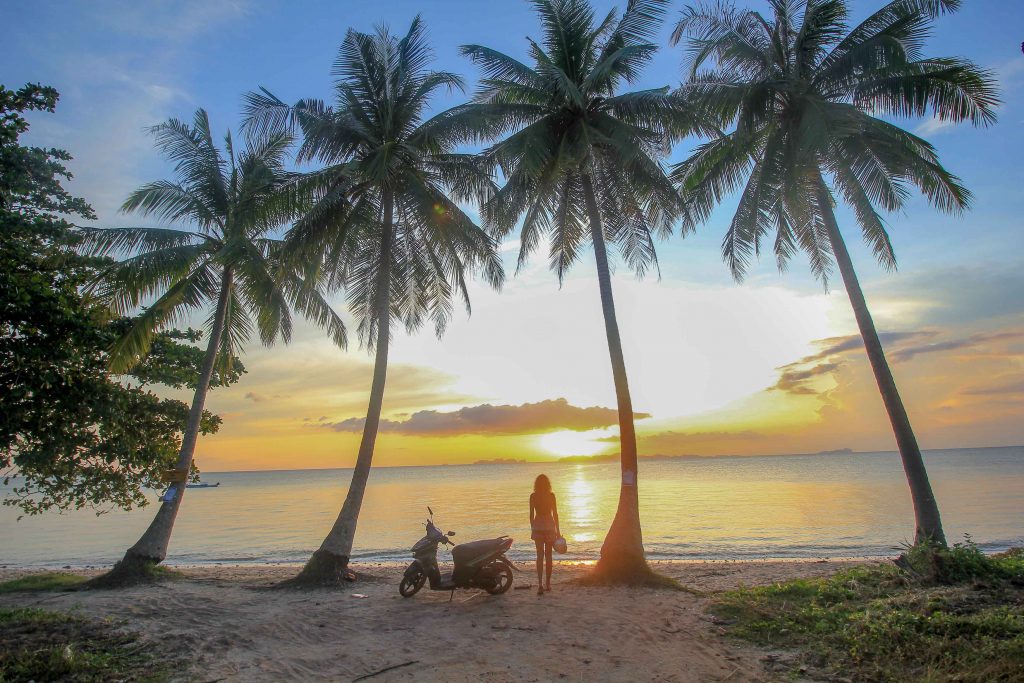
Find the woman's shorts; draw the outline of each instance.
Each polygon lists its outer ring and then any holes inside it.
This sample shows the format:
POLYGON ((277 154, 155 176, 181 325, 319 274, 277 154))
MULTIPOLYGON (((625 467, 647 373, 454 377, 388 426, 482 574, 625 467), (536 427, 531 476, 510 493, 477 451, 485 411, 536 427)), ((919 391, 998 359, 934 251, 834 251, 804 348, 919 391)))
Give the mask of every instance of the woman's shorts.
POLYGON ((549 544, 553 543, 557 535, 555 530, 533 530, 531 536, 532 540, 542 542, 549 544))

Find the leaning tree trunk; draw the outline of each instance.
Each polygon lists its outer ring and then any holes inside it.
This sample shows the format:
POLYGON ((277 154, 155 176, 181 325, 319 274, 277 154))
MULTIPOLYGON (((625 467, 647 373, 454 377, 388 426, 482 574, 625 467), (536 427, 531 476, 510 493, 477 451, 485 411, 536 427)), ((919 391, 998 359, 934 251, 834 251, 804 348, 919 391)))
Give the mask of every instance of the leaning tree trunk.
POLYGON ((390 329, 390 264, 393 235, 393 193, 386 191, 383 197, 383 215, 380 260, 377 282, 376 314, 378 318, 375 363, 369 403, 361 441, 349 489, 341 511, 332 528, 319 549, 315 551, 299 575, 289 583, 300 585, 333 585, 342 580, 343 571, 348 566, 359 514, 369 476, 381 412, 386 380, 390 329))
POLYGON ((206 398, 211 381, 225 326, 227 310, 232 286, 231 268, 225 268, 221 283, 221 288, 209 341, 183 436, 175 471, 174 484, 176 492, 173 498, 163 502, 150 525, 136 544, 129 548, 122 560, 106 575, 100 577, 95 581, 96 585, 113 585, 132 581, 146 575, 151 568, 165 559, 175 520, 184 495, 187 476, 190 470, 200 427, 206 398))
POLYGON ((596 261, 602 308, 615 387, 620 431, 621 486, 617 511, 602 547, 597 568, 598 574, 613 581, 634 581, 650 573, 644 551, 639 513, 637 475, 637 450, 632 406, 615 309, 601 218, 590 176, 585 174, 582 179, 596 261))
POLYGON ((821 179, 818 188, 818 202, 835 256, 852 306, 871 366, 894 432, 911 493, 915 514, 915 543, 933 542, 942 545, 946 544, 938 508, 916 438, 890 369, 851 260, 833 213, 831 196, 821 179))

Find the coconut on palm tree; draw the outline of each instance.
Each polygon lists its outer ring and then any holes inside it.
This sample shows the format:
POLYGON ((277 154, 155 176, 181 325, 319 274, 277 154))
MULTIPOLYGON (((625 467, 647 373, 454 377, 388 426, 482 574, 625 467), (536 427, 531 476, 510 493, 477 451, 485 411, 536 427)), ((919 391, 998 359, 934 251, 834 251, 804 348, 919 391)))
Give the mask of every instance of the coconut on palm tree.
POLYGON ((206 111, 198 109, 191 126, 174 118, 152 129, 158 146, 175 165, 177 180, 161 180, 146 184, 131 194, 121 209, 172 222, 190 222, 195 229, 157 228, 94 229, 86 231, 83 248, 94 254, 126 256, 103 272, 94 287, 95 293, 121 315, 149 303, 133 325, 111 351, 111 369, 123 369, 143 357, 159 328, 181 322, 188 316, 208 310, 206 352, 183 436, 173 482, 150 526, 114 569, 110 578, 131 577, 164 560, 192 462, 207 392, 218 362, 230 361, 254 333, 268 346, 279 337, 288 342, 292 330, 291 306, 325 329, 336 343, 345 346, 345 326, 319 293, 319 283, 281 265, 281 242, 270 234, 316 196, 305 188, 300 178, 283 167, 292 138, 281 132, 237 154, 228 133, 225 154, 214 144, 206 111))
POLYGON ((957 213, 967 209, 972 195, 940 162, 932 144, 884 119, 931 114, 941 121, 992 124, 998 100, 992 76, 963 58, 925 57, 922 48, 934 18, 959 7, 959 0, 894 0, 851 29, 847 23, 849 11, 845 0, 773 0, 770 18, 726 4, 685 9, 673 38, 689 37, 689 75, 681 94, 706 116, 733 130, 702 145, 672 172, 696 219, 706 218, 724 196, 742 188, 736 211, 723 242, 723 257, 739 280, 767 234, 774 233, 773 250, 780 269, 799 250, 807 253, 813 272, 824 281, 835 259, 851 302, 867 354, 893 428, 912 495, 916 521, 915 542, 946 544, 940 514, 910 421, 899 394, 834 213, 837 196, 851 208, 866 242, 883 268, 894 270, 897 263, 882 214, 903 209, 914 185, 941 211, 957 213))
POLYGON ((349 30, 334 66, 335 105, 308 99, 289 107, 265 90, 248 96, 249 133, 258 136, 297 125, 303 136, 297 159, 322 163, 325 167, 313 173, 324 196, 287 234, 295 261, 327 273, 331 284, 345 289, 350 310, 358 321, 359 340, 368 348, 375 348, 374 372, 362 437, 348 493, 334 525, 295 581, 303 585, 338 582, 349 562, 361 505, 368 481, 383 402, 392 320, 400 322, 411 333, 430 320, 440 338, 452 314, 453 302, 460 297, 469 311, 467 277, 478 272, 493 287, 500 287, 504 276, 495 240, 472 221, 456 202, 482 200, 493 191, 493 182, 476 157, 454 152, 458 139, 445 127, 446 115, 425 116, 432 97, 440 88, 462 88, 462 81, 456 74, 428 69, 432 57, 421 20, 417 16, 405 37, 395 37, 382 27, 373 35, 349 30))
POLYGON ((622 478, 617 511, 601 551, 598 573, 614 580, 634 580, 648 573, 642 540, 637 491, 637 453, 633 411, 613 298, 607 244, 617 247, 626 264, 639 274, 657 265, 654 237, 668 235, 680 208, 679 198, 660 162, 670 142, 688 131, 693 121, 667 89, 621 92, 622 87, 634 82, 658 48, 650 42, 661 23, 668 2, 653 0, 631 0, 620 17, 615 10, 599 21, 586 0, 534 0, 533 5, 541 21, 542 40, 529 40, 529 64, 482 45, 466 45, 461 50, 483 70, 483 78, 473 102, 453 111, 448 125, 468 137, 495 142, 482 153, 485 160, 502 170, 507 182, 484 206, 484 215, 494 233, 501 237, 511 231, 522 217, 520 266, 545 238, 550 241, 550 262, 560 281, 589 244, 593 248, 618 410, 622 478))

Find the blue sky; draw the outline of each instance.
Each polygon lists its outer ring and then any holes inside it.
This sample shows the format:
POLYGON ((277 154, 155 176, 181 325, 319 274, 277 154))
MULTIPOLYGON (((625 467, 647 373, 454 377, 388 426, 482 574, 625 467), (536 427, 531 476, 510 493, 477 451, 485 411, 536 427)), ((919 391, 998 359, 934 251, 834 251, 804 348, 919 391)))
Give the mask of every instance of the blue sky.
MULTIPOLYGON (((125 222, 113 210, 131 186, 124 181, 158 176, 167 172, 147 143, 142 129, 169 116, 187 117, 198 105, 208 109, 215 129, 237 128, 242 94, 263 84, 288 102, 301 97, 330 97, 330 67, 347 27, 368 31, 381 22, 401 32, 418 12, 427 21, 439 68, 460 72, 471 86, 476 76, 474 67, 457 53, 461 43, 480 43, 523 57, 526 36, 538 34, 535 20, 526 2, 497 2, 401 0, 382 3, 332 2, 113 2, 5 3, 3 77, 8 86, 32 80, 55 85, 63 96, 58 116, 37 128, 38 138, 57 136, 78 159, 79 176, 85 176, 86 152, 106 150, 110 157, 96 155, 105 168, 91 168, 82 192, 95 204, 105 225, 125 222)), ((965 229, 964 221, 932 212, 922 197, 908 204, 906 215, 891 216, 892 234, 903 269, 955 263, 965 255, 990 261, 997 267, 1016 265, 1004 248, 1024 210, 1018 152, 1024 149, 1024 58, 1020 51, 1024 4, 998 0, 974 0, 959 13, 938 21, 929 48, 933 54, 966 56, 999 74, 1005 102, 997 125, 982 134, 968 126, 934 129, 926 122, 910 122, 909 127, 930 135, 948 168, 960 175, 977 197, 968 223, 981 229, 965 229)), ((730 206, 726 205, 697 237, 663 246, 665 276, 698 274, 702 279, 729 280, 714 259, 730 206)), ((637 87, 676 86, 680 80, 682 47, 668 47, 671 20, 663 28, 663 47, 637 87)), ((854 253, 864 278, 875 275, 865 249, 854 253)), ((853 1, 854 21, 863 17, 878 4, 873 1, 853 1)), ((801 262, 786 278, 813 287, 801 262)), ((438 110, 459 102, 463 97, 458 92, 437 101, 438 110)), ((685 143, 674 149, 673 159, 682 159, 692 146, 685 143)), ((759 276, 775 277, 771 262, 758 271, 759 276)), ((593 3, 603 13, 617 4, 606 1, 593 3)), ((669 17, 678 16, 681 1, 669 17)))
MULTIPOLYGON (((72 190, 94 203, 102 225, 140 224, 140 219, 118 215, 116 206, 141 182, 170 175, 143 129, 172 116, 186 118, 200 105, 208 110, 215 130, 237 129, 243 92, 263 85, 285 100, 330 96, 330 67, 347 27, 368 31, 383 21, 402 33, 416 13, 424 15, 436 53, 436 67, 463 74, 471 88, 477 73, 456 50, 463 43, 482 43, 516 56, 525 56, 525 36, 539 33, 528 3, 515 1, 257 2, 248 0, 163 2, 102 0, 95 2, 2 2, 0 80, 10 88, 32 80, 57 87, 63 96, 56 116, 35 116, 30 141, 68 149, 75 157, 72 190)), ((900 272, 887 274, 876 267, 845 210, 839 215, 862 280, 884 330, 930 330, 936 340, 1007 329, 1019 324, 1024 288, 1021 217, 1024 213, 1024 54, 1024 2, 973 0, 956 15, 939 20, 926 50, 929 54, 965 56, 997 74, 1004 102, 996 125, 988 129, 940 126, 926 119, 902 123, 935 143, 945 164, 975 193, 974 210, 962 217, 938 214, 919 196, 909 203, 905 214, 888 217, 900 272)), ((829 326, 823 337, 853 332, 842 290, 825 297, 799 255, 787 273, 779 276, 769 258, 756 267, 742 288, 732 282, 720 260, 718 246, 735 202, 730 201, 694 236, 660 245, 663 280, 637 287, 620 268, 620 308, 643 307, 653 291, 714 291, 731 301, 747 292, 774 292, 797 301, 822 301, 829 326)), ((569 396, 572 390, 505 391, 513 382, 498 369, 488 390, 454 362, 432 363, 442 347, 427 334, 397 343, 399 361, 452 376, 453 394, 430 405, 458 407, 482 401, 537 401, 569 396)), ((663 48, 636 87, 676 86, 680 81, 682 49, 669 47, 667 37, 683 3, 677 2, 662 32, 663 48)), ((516 311, 516 297, 534 287, 557 289, 540 256, 534 269, 492 304, 516 311)), ((459 325, 452 328, 448 345, 471 344, 488 338, 486 325, 459 325)), ((585 405, 614 405, 604 364, 594 367, 608 391, 589 398, 585 391, 572 398, 585 405)), ((582 298, 592 271, 586 258, 566 287, 568 302, 577 284, 582 298)), ((1008 348, 1000 376, 1012 378, 1022 369, 1019 345, 1008 348)), ((256 401, 215 397, 214 408, 241 415, 256 401)), ((814 338, 791 342, 791 362, 812 354, 814 338)), ((757 393, 738 389, 717 408, 734 410, 757 393)), ((256 396, 261 385, 255 370, 268 355, 256 349, 247 384, 256 396)), ((969 432, 952 432, 932 445, 968 445, 969 432)), ((668 421, 696 414, 691 407, 671 416, 672 409, 660 404, 655 416, 668 421)), ((854 21, 863 17, 881 3, 853 0, 854 21)), ((890 438, 883 423, 863 445, 884 446, 890 438)), ((1018 443, 1024 436, 1006 421, 1000 440, 1018 443)), ((764 359, 766 377, 783 364, 769 352, 764 359)), ((594 363, 605 363, 602 337, 594 338, 594 363)), ((438 110, 464 99, 457 93, 435 102, 438 110)), ((360 410, 339 407, 331 419, 357 416, 360 410)), ((673 160, 685 158, 693 140, 673 149, 673 160)), ((769 315, 755 335, 778 328, 769 315)), ((657 310, 637 317, 657 327, 657 310)), ((522 328, 528 328, 533 313, 523 304, 522 328)), ((741 318, 742 302, 736 311, 721 310, 722 318, 741 318)), ((645 364, 643 347, 638 345, 632 364, 645 364)), ((594 2, 600 14, 617 3, 594 2)), ((684 347, 690 333, 681 325, 679 341, 684 347)), ((365 363, 365 356, 351 351, 352 363, 365 363)), ((808 323, 805 336, 824 331, 808 323)), ((572 387, 590 383, 566 376, 572 387)), ((814 303, 807 315, 819 315, 821 307, 814 303)), ((728 422, 725 413, 705 422, 728 422)), ((393 404, 395 413, 411 408, 393 404)), ((822 420, 821 405, 811 409, 822 420)))

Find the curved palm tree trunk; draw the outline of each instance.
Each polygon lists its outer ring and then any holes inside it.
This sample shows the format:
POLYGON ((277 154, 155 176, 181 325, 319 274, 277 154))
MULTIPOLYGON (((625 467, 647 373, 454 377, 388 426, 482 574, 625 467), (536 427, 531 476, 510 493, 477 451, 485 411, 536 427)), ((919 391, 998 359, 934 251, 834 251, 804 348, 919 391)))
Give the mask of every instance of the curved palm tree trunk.
POLYGON ((232 284, 231 268, 226 268, 222 276, 221 288, 210 337, 184 433, 176 467, 178 481, 174 483, 177 492, 171 500, 164 501, 150 525, 139 540, 126 553, 119 565, 122 571, 136 571, 139 567, 157 565, 165 559, 175 520, 185 492, 185 480, 191 466, 199 431, 206 398, 212 377, 226 323, 226 316, 232 284))
POLYGON ((831 199, 823 180, 819 179, 818 202, 838 265, 852 306, 871 366, 894 432, 911 493, 916 520, 915 543, 934 542, 942 545, 946 544, 938 508, 916 438, 890 369, 851 260, 833 213, 831 199))
POLYGON ((377 311, 378 317, 375 362, 369 402, 361 441, 349 489, 341 510, 331 530, 296 579, 296 583, 337 583, 348 564, 356 530, 358 518, 370 471, 381 412, 386 380, 390 330, 390 264, 393 235, 393 194, 386 190, 383 197, 383 214, 380 262, 377 285, 377 311))
POLYGON ((620 431, 620 459, 622 476, 617 511, 601 549, 598 571, 612 579, 629 580, 648 572, 643 545, 638 502, 637 467, 637 449, 630 392, 615 310, 607 255, 600 214, 590 176, 584 173, 582 181, 589 218, 596 262, 602 308, 615 387, 620 431))

